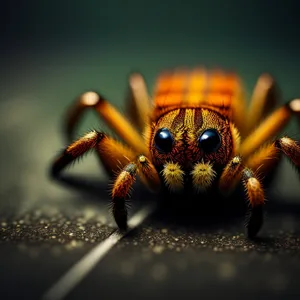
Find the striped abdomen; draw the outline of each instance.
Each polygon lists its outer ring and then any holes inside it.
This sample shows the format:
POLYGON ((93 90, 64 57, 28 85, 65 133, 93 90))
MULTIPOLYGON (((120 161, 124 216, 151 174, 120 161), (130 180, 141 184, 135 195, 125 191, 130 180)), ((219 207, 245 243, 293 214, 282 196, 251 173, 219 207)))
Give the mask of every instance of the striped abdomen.
POLYGON ((239 78, 233 73, 224 73, 217 70, 209 72, 203 69, 195 69, 191 71, 181 70, 176 70, 173 72, 163 73, 158 77, 154 93, 154 109, 152 117, 154 121, 158 120, 163 114, 177 108, 208 108, 218 112, 231 120, 238 114, 238 110, 244 105, 243 90, 239 78))

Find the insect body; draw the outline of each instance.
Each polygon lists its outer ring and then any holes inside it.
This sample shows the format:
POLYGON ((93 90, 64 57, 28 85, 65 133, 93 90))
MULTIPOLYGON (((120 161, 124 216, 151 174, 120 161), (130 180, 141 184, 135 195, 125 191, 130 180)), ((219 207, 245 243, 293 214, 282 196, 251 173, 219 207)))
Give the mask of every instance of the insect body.
POLYGON ((204 191, 208 193, 213 189, 218 189, 223 193, 232 192, 239 182, 243 182, 251 209, 249 220, 246 225, 248 236, 253 237, 257 234, 263 222, 264 191, 257 172, 263 175, 270 173, 283 152, 298 169, 300 169, 300 146, 298 142, 288 137, 276 138, 277 134, 284 128, 293 114, 300 115, 300 99, 291 100, 281 107, 275 107, 275 84, 271 77, 265 74, 259 77, 248 106, 246 101, 243 87, 238 76, 216 70, 193 69, 193 70, 176 70, 160 74, 152 97, 149 96, 143 77, 139 74, 131 74, 129 81, 129 114, 127 118, 122 115, 100 95, 94 92, 87 92, 80 97, 68 112, 66 122, 67 137, 72 140, 75 127, 85 109, 93 108, 121 138, 123 142, 117 141, 103 132, 91 131, 68 146, 55 160, 52 166, 52 175, 56 176, 69 164, 91 149, 95 149, 107 172, 112 175, 117 173, 112 190, 112 209, 115 220, 120 229, 127 229, 127 215, 126 200, 137 175, 152 190, 159 192, 164 186, 172 193, 189 187, 201 196, 204 191))

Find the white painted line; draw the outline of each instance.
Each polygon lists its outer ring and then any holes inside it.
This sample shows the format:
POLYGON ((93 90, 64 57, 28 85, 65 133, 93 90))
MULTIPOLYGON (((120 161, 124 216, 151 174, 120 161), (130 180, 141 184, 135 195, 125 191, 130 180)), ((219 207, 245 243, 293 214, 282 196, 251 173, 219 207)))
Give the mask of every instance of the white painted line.
POLYGON ((109 251, 114 245, 132 230, 136 227, 140 225, 154 210, 154 206, 149 206, 145 207, 139 211, 130 219, 128 223, 129 229, 126 233, 120 233, 116 231, 113 233, 105 240, 96 246, 80 260, 64 275, 55 283, 51 289, 46 292, 42 299, 45 300, 60 300, 64 298, 70 291, 76 287, 76 286, 96 265, 109 251))

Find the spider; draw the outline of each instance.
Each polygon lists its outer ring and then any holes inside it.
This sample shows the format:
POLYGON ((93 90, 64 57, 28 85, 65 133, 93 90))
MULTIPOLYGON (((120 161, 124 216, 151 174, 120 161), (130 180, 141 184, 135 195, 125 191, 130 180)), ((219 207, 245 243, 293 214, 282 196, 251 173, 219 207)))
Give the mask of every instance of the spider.
POLYGON ((276 107, 276 85, 274 79, 268 74, 263 74, 258 78, 248 106, 242 81, 237 74, 215 69, 194 68, 192 69, 176 69, 160 73, 158 77, 152 97, 149 96, 144 78, 140 73, 132 73, 129 77, 128 117, 123 116, 101 95, 93 91, 82 94, 70 108, 66 117, 66 133, 69 141, 73 141, 75 129, 81 116, 87 109, 92 108, 114 131, 123 141, 115 139, 101 131, 91 131, 71 143, 55 159, 51 168, 51 175, 57 178, 64 168, 90 150, 95 149, 105 169, 110 176, 115 176, 111 192, 113 217, 120 230, 127 230, 127 208, 126 204, 131 189, 138 176, 151 191, 158 192, 165 188, 171 193, 176 193, 188 187, 201 195, 217 189, 226 196, 236 189, 238 183, 242 183, 249 202, 250 212, 246 225, 246 233, 249 238, 255 238, 263 223, 263 209, 265 202, 265 195, 260 174, 269 174, 277 164, 283 152, 299 171, 300 167, 300 143, 287 136, 276 138, 277 134, 286 126, 292 115, 300 115, 300 99, 294 99, 281 106, 276 107))

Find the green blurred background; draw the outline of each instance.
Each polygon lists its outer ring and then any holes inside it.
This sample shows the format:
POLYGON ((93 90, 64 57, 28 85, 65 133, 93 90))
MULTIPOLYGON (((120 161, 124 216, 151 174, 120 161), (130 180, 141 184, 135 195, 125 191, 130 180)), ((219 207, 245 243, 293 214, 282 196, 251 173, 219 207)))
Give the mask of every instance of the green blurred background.
POLYGON ((162 68, 179 65, 195 65, 218 66, 235 70, 240 73, 251 88, 260 72, 270 71, 279 81, 286 98, 299 94, 298 74, 299 68, 299 1, 239 1, 235 0, 223 1, 136 1, 56 1, 7 1, 3 22, 4 36, 1 47, 2 53, 2 84, 11 89, 0 89, 5 96, 10 96, 14 93, 37 91, 42 103, 64 100, 69 101, 72 96, 90 88, 96 88, 108 93, 112 101, 121 101, 126 76, 130 70, 137 69, 143 72, 151 85, 156 75, 162 68))

